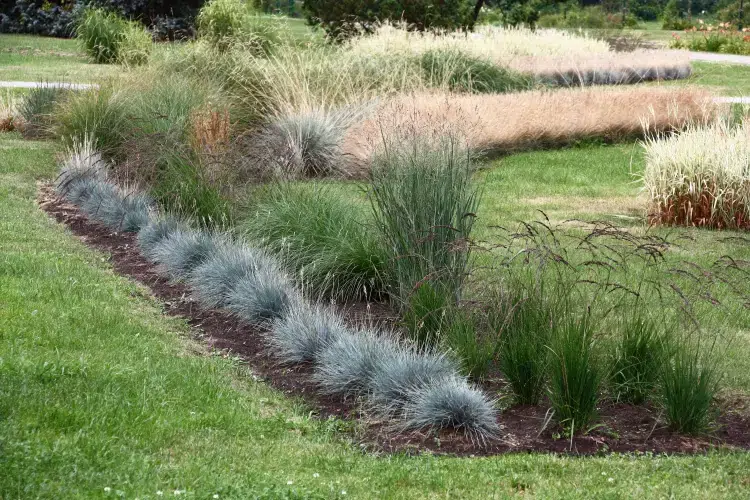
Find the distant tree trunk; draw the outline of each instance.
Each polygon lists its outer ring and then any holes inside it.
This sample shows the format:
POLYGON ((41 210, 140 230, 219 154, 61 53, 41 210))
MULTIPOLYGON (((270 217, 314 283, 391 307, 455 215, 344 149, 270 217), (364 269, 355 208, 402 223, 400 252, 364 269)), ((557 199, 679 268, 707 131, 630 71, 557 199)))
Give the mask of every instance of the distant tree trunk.
POLYGON ((474 8, 473 17, 471 27, 472 31, 476 22, 477 22, 480 11, 485 2, 485 0, 477 0, 477 1, 474 8))

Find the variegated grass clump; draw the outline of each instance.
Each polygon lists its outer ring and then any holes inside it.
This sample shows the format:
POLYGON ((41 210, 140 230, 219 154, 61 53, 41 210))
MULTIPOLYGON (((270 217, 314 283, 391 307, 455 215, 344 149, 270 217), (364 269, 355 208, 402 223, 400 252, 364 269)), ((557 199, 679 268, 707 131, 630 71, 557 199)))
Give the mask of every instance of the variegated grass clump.
POLYGON ((643 179, 644 187, 650 201, 649 218, 652 223, 672 225, 683 225, 727 229, 750 229, 750 127, 748 123, 733 127, 721 119, 705 127, 691 126, 679 134, 650 136, 644 142, 646 166, 643 179))

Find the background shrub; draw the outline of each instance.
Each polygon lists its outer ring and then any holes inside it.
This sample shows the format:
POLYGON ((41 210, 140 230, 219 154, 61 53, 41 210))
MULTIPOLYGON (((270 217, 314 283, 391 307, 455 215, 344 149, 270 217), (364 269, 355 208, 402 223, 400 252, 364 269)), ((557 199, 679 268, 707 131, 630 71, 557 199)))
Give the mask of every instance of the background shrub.
POLYGON ((415 0, 411 1, 397 0, 386 2, 377 2, 370 0, 305 0, 304 7, 308 20, 312 24, 318 24, 331 36, 335 38, 352 35, 361 31, 371 31, 376 23, 388 20, 404 22, 418 29, 442 28, 453 29, 472 25, 474 4, 474 0, 415 0))
POLYGON ((120 34, 117 50, 117 61, 121 64, 128 66, 137 66, 147 63, 153 45, 152 36, 140 23, 131 21, 127 22, 120 34))
POLYGON ((86 53, 97 63, 104 64, 115 63, 118 59, 120 40, 123 32, 127 27, 127 21, 122 18, 115 13, 106 11, 100 8, 92 8, 85 11, 79 20, 76 29, 76 35, 86 53))
POLYGON ((260 16, 253 10, 251 4, 240 0, 210 0, 201 9, 197 19, 198 34, 220 51, 225 51, 232 45, 239 44, 243 51, 248 51, 255 54, 267 54, 280 40, 280 27, 272 18, 260 16))

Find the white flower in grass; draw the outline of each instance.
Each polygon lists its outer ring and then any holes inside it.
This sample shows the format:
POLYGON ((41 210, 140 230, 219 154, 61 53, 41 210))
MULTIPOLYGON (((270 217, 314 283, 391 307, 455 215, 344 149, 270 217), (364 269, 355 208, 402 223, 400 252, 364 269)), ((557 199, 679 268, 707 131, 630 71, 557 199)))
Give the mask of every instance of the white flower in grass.
POLYGON ((186 490, 181 490, 178 489, 174 490, 174 495, 177 496, 178 496, 186 492, 186 490))
POLYGON ((314 473, 313 476, 315 478, 317 478, 321 475, 318 473, 314 473))
POLYGON ((610 482, 614 482, 615 479, 613 477, 609 477, 607 481, 610 482))
POLYGON ((163 491, 159 490, 156 493, 157 496, 161 496, 163 495, 163 491))
POLYGON ((219 495, 218 494, 214 494, 212 498, 214 499, 218 499, 219 497, 219 495))
POLYGON ((293 483, 292 479, 291 481, 290 479, 288 482, 287 480, 287 485, 292 485, 293 483))
POLYGON ((348 493, 344 490, 342 490, 341 493, 341 495, 345 495, 348 493))
POLYGON ((111 492, 111 488, 109 487, 104 487, 104 491, 105 493, 109 493, 111 492))

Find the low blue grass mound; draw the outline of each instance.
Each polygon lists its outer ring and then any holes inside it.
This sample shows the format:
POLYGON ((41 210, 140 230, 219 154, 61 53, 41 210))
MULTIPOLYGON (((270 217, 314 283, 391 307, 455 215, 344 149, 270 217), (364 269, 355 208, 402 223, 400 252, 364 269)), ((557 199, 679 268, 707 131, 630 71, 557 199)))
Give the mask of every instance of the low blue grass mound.
POLYGON ((371 390, 370 402, 375 410, 381 413, 390 414, 401 411, 410 394, 423 389, 433 383, 458 375, 459 371, 452 361, 444 355, 418 351, 411 348, 403 347, 392 355, 382 357, 374 368, 370 383, 371 390))
POLYGON ((497 413, 492 402, 480 391, 472 387, 463 378, 451 377, 452 378, 437 380, 428 386, 412 391, 404 407, 404 429, 411 430, 430 428, 452 428, 463 431, 473 440, 483 443, 498 434, 497 413))
POLYGON ((283 317, 274 321, 269 338, 269 343, 274 354, 285 363, 293 364, 318 361, 321 352, 335 341, 344 336, 351 334, 340 317, 335 312, 329 308, 300 301, 292 306, 283 317))
POLYGON ((149 221, 149 223, 141 228, 138 235, 138 243, 143 255, 152 260, 154 249, 161 241, 170 236, 175 232, 179 230, 184 231, 188 229, 186 224, 174 217, 170 216, 167 216, 149 221))
POLYGON ((397 356, 398 345, 386 335, 378 335, 369 331, 362 331, 341 336, 320 352, 317 363, 314 378, 323 393, 341 395, 360 395, 370 392, 372 385, 372 380, 378 365, 384 362, 384 358, 397 356))
POLYGON ((177 230, 157 244, 152 253, 154 262, 164 265, 169 275, 176 280, 186 280, 192 271, 216 253, 220 244, 214 236, 204 231, 177 230))
POLYGON ((276 266, 268 266, 257 266, 256 271, 242 277, 228 294, 226 301, 226 307, 233 315, 250 324, 261 324, 284 316, 287 310, 302 299, 294 286, 276 266))
POLYGON ((142 193, 134 192, 129 194, 122 199, 122 206, 124 213, 122 220, 118 222, 119 226, 109 226, 123 232, 138 232, 149 224, 154 205, 154 203, 150 196, 142 193))
POLYGON ((219 248, 217 252, 194 270, 188 280, 196 298, 201 305, 209 309, 226 306, 228 302, 228 296, 242 279, 249 275, 254 275, 258 268, 268 265, 268 257, 260 251, 237 245, 228 244, 219 248))

